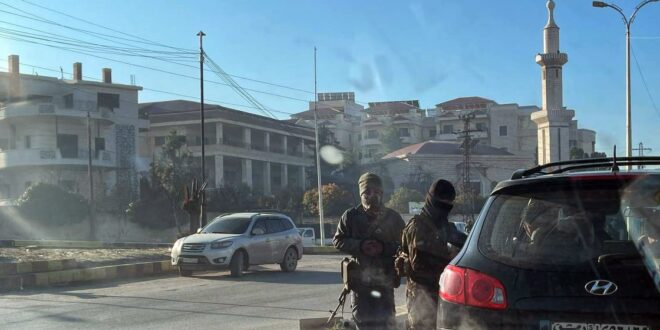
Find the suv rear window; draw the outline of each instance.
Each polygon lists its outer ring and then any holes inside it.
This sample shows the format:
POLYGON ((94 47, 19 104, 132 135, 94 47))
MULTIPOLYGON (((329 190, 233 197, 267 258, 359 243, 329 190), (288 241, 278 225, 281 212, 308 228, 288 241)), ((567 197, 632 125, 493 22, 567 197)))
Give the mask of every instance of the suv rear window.
MULTIPOLYGON (((536 184, 527 184, 511 187, 493 197, 486 214, 479 238, 479 249, 487 257, 512 266, 528 268, 540 268, 569 267, 573 269, 580 265, 587 267, 604 255, 634 256, 641 241, 646 237, 659 237, 660 220, 656 217, 635 217, 626 215, 631 209, 621 197, 630 182, 630 178, 623 179, 612 176, 606 180, 582 180, 570 177, 564 180, 544 180, 536 184)), ((650 204, 654 203, 652 198, 650 204)))

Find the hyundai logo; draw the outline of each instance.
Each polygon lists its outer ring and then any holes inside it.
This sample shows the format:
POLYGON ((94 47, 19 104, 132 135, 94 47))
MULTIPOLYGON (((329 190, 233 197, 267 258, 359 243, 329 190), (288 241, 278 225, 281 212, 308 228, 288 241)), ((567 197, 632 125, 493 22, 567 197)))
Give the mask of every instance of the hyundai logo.
POLYGON ((614 283, 610 281, 606 280, 594 280, 589 282, 585 286, 585 290, 589 293, 593 295, 603 296, 610 295, 614 294, 618 290, 618 286, 614 283))

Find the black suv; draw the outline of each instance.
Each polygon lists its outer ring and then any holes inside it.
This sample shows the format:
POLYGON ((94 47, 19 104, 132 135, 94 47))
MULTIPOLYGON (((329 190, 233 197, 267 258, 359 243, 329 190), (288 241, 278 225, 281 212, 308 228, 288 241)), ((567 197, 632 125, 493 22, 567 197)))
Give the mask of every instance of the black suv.
POLYGON ((631 157, 576 160, 553 163, 515 172, 510 180, 499 183, 492 192, 460 253, 445 269, 440 280, 438 329, 591 329, 596 330, 623 329, 627 330, 660 329, 660 187, 660 170, 638 169, 645 166, 658 168, 660 157, 631 157), (624 166, 635 166, 635 170, 623 170, 624 166))

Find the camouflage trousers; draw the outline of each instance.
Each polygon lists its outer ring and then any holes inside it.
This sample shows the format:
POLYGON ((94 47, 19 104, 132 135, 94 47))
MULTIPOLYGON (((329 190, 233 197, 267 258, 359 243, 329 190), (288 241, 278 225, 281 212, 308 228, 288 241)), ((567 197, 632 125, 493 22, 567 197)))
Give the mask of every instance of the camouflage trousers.
POLYGON ((406 298, 408 315, 406 325, 406 329, 411 330, 417 330, 436 329, 436 323, 438 300, 438 291, 418 283, 409 278, 407 282, 406 291, 406 298))

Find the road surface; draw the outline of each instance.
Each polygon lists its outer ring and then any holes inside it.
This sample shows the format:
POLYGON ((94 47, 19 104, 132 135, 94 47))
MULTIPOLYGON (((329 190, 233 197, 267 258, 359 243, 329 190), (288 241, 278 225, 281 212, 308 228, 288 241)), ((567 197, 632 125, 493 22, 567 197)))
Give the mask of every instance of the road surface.
MULTIPOLYGON (((300 261, 297 272, 291 273, 282 273, 277 265, 251 268, 240 280, 229 277, 227 272, 214 272, 201 274, 191 278, 172 276, 153 277, 92 285, 44 289, 0 295, 0 329, 171 329, 200 328, 204 327, 216 329, 297 329, 301 318, 329 317, 328 309, 334 309, 341 286, 339 271, 340 255, 307 255, 300 261)), ((396 305, 405 305, 405 284, 396 290, 396 305)), ((350 300, 345 307, 348 312, 350 306, 350 300)))

